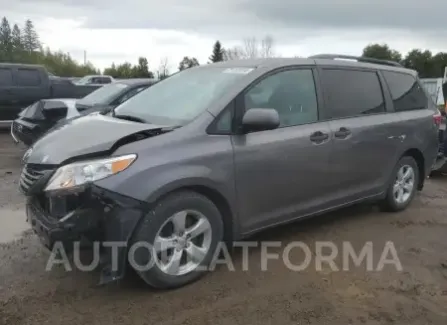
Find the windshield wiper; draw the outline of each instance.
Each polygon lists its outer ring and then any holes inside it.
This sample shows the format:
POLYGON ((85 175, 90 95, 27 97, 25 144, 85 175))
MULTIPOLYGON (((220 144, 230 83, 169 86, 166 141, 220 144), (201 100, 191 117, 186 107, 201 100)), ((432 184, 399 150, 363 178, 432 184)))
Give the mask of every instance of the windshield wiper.
POLYGON ((120 119, 132 121, 142 123, 148 123, 147 121, 141 118, 134 116, 130 115, 118 114, 112 113, 112 117, 118 118, 120 119))

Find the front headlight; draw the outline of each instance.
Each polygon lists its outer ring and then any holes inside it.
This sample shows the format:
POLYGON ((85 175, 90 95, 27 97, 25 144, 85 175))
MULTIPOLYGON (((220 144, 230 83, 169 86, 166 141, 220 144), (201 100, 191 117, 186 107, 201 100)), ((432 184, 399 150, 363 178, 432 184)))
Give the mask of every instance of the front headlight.
POLYGON ((46 186, 45 191, 59 190, 64 189, 70 189, 90 183, 118 173, 128 168, 137 157, 135 154, 130 154, 122 156, 88 161, 77 162, 60 167, 51 178, 46 186))

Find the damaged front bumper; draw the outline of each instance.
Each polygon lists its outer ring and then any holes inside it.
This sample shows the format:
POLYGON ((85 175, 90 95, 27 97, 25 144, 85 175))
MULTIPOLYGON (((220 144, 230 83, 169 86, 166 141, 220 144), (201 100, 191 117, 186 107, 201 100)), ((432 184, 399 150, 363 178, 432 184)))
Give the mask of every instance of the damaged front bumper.
POLYGON ((100 242, 100 285, 124 278, 128 257, 128 248, 134 229, 147 209, 144 203, 92 185, 82 193, 49 196, 44 193, 28 196, 26 208, 27 219, 35 233, 39 236, 44 245, 51 251, 57 242, 61 243, 67 252, 72 251, 76 244, 86 239, 90 242, 100 242))
POLYGON ((22 118, 18 118, 11 123, 11 128, 10 132, 13 140, 17 145, 20 141, 27 146, 31 146, 39 137, 42 133, 39 125, 28 121, 23 120, 22 118))

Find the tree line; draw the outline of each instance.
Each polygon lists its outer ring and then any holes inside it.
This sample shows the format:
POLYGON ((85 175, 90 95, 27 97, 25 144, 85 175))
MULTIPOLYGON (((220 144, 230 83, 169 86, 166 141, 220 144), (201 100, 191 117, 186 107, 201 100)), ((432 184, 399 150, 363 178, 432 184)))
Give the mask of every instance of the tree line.
MULTIPOLYGON (((51 74, 63 77, 80 77, 90 74, 103 74, 110 75, 116 78, 156 78, 163 79, 170 75, 169 67, 171 66, 167 57, 162 58, 157 66, 152 70, 146 57, 139 57, 136 64, 128 62, 113 64, 102 71, 89 62, 82 64, 73 59, 70 54, 59 51, 51 51, 48 47, 44 48, 41 43, 37 32, 32 21, 27 19, 21 28, 17 23, 11 26, 7 18, 3 17, 0 24, 0 62, 6 62, 44 65, 51 74)), ((447 63, 447 52, 433 53, 429 50, 413 49, 404 56, 386 44, 370 44, 363 49, 362 56, 398 62, 404 66, 418 71, 421 78, 433 78, 442 77, 447 63)), ((274 39, 270 36, 266 36, 260 40, 253 37, 244 39, 239 45, 224 48, 220 41, 215 41, 207 63, 239 59, 262 58, 276 57, 274 39)), ((185 56, 178 64, 178 69, 183 70, 200 64, 196 57, 185 56)))
POLYGON ((367 57, 398 62, 405 67, 411 69, 418 71, 420 78, 438 78, 443 77, 445 67, 447 67, 447 52, 432 53, 430 50, 414 49, 408 52, 405 56, 390 47, 386 44, 370 44, 364 48, 362 56, 367 57))

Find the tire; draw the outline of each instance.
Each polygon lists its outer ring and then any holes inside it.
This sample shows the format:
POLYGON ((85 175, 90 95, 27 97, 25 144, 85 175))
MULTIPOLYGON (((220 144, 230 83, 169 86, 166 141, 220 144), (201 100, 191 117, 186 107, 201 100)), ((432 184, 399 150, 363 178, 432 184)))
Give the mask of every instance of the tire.
POLYGON ((170 238, 169 243, 173 244, 172 238, 178 239, 177 248, 170 248, 162 251, 166 254, 169 261, 173 260, 175 256, 192 256, 187 254, 191 248, 196 248, 200 246, 200 239, 202 239, 202 251, 201 262, 197 263, 197 267, 187 264, 179 268, 179 272, 175 272, 175 268, 170 269, 167 267, 168 263, 152 251, 142 247, 137 249, 132 253, 132 247, 129 251, 129 261, 133 260, 138 266, 151 265, 151 267, 144 269, 139 269, 130 263, 138 275, 149 285, 158 289, 171 289, 181 287, 200 279, 206 272, 206 267, 209 266, 215 254, 217 246, 223 240, 223 226, 222 217, 217 207, 208 198, 193 191, 183 191, 170 194, 158 202, 153 210, 142 219, 133 236, 131 243, 146 242, 152 247, 161 247, 156 244, 161 242, 160 238, 170 238), (201 220, 201 224, 205 230, 202 235, 193 237, 190 231, 196 224, 189 228, 187 223, 183 236, 177 236, 180 232, 175 230, 174 221, 179 224, 179 220, 186 214, 186 222, 191 222, 195 219, 201 220), (189 233, 191 235, 190 240, 186 238, 189 233), (194 242, 197 238, 198 242, 194 242))
MULTIPOLYGON (((396 212, 406 209, 413 199, 418 187, 419 179, 419 169, 417 164, 414 158, 410 156, 403 156, 398 162, 394 170, 387 189, 385 198, 380 202, 380 206, 383 211, 396 212), (404 181, 401 185, 396 185, 399 176, 399 172, 403 171, 412 169, 413 174, 412 179, 413 187, 408 191, 404 190, 405 197, 403 195, 404 200, 400 201, 396 198, 395 191, 395 186, 399 186, 402 188, 404 184, 408 185, 408 182, 404 181)), ((408 190, 408 186, 404 188, 408 190)))

